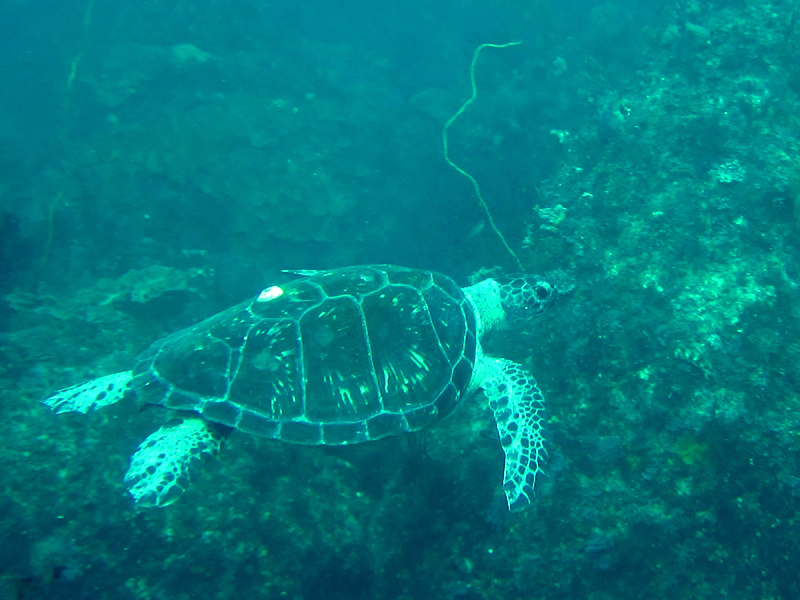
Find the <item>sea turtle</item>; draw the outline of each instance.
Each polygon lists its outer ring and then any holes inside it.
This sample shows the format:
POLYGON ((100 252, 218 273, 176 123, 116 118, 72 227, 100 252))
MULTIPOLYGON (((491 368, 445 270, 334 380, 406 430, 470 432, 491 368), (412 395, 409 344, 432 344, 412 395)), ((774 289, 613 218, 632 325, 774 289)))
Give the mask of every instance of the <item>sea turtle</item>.
POLYGON ((505 454, 504 489, 509 509, 520 510, 531 502, 535 478, 541 472, 545 454, 543 434, 543 397, 531 373, 510 360, 483 355, 480 343, 483 334, 500 323, 524 321, 544 311, 557 297, 555 286, 538 276, 521 274, 488 279, 462 290, 450 277, 430 271, 384 265, 367 265, 304 273, 300 278, 264 289, 258 296, 157 341, 141 354, 132 370, 108 375, 60 391, 43 401, 58 412, 85 412, 134 396, 140 403, 162 405, 176 414, 140 445, 124 478, 135 501, 142 506, 168 506, 184 492, 195 468, 217 452, 223 440, 233 431, 300 444, 350 445, 422 429, 444 417, 464 398, 482 389, 489 401, 505 454))

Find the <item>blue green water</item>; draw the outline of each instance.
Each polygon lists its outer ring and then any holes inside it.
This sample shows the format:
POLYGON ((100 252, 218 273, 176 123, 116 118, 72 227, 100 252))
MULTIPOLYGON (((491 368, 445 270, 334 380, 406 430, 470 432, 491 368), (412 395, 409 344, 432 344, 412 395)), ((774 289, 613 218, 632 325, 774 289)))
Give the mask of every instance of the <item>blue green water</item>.
POLYGON ((7 0, 0 7, 0 415, 5 430, 0 457, 0 600, 246 598, 348 599, 655 598, 797 598, 800 554, 798 431, 800 160, 800 9, 790 0, 441 2, 150 1, 137 3, 7 0), (503 456, 491 415, 480 395, 425 432, 347 448, 303 447, 234 435, 179 502, 165 509, 136 510, 122 483, 131 453, 165 419, 164 411, 123 402, 89 415, 53 415, 38 402, 59 388, 130 367, 149 343, 285 280, 285 269, 325 269, 360 263, 390 263, 441 271, 465 286, 488 274, 526 270, 553 278, 563 291, 558 303, 531 326, 493 333, 486 350, 520 362, 536 374, 548 402, 549 461, 531 509, 509 515, 501 492, 503 456), (449 158, 477 181, 493 226, 472 184, 443 159, 442 128, 470 96, 470 62, 481 43, 521 45, 483 49, 474 66, 477 98, 448 128, 449 158))

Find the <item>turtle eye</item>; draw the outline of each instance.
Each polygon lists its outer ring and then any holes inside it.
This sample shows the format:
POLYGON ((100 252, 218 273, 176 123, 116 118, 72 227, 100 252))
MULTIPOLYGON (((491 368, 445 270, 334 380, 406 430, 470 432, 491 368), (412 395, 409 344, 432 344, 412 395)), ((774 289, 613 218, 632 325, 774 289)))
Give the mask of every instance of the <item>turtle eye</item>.
POLYGON ((545 300, 549 297, 551 292, 549 287, 542 285, 536 285, 534 291, 535 295, 538 300, 545 300))

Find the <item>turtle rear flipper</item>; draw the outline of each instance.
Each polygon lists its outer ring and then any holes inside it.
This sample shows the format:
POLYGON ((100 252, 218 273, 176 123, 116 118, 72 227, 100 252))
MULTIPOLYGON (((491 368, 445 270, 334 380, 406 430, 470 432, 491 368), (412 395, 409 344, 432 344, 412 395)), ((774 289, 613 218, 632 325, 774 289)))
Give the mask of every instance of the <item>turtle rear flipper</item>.
POLYGON ((87 413, 90 409, 98 409, 108 405, 113 404, 122 399, 128 391, 133 376, 132 371, 124 371, 101 377, 59 391, 42 402, 58 413, 73 412, 87 413))
POLYGON ((503 487, 510 511, 518 511, 527 507, 532 501, 536 476, 541 473, 546 453, 543 434, 544 414, 544 398, 532 374, 520 365, 506 359, 488 359, 494 362, 494 374, 487 379, 484 390, 494 415, 505 457, 504 481, 503 487))
POLYGON ((138 505, 145 507, 166 506, 174 502, 187 489, 193 475, 210 458, 216 455, 224 439, 231 430, 214 424, 198 416, 189 416, 170 420, 145 440, 132 457, 130 467, 125 477, 130 493, 138 505))

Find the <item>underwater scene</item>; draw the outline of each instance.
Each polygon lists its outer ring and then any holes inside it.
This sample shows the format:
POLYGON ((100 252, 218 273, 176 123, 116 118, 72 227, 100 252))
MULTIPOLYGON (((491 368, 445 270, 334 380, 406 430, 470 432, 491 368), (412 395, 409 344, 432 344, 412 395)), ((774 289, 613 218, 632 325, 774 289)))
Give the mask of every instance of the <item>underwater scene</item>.
POLYGON ((0 600, 251 600, 800 599, 800 6, 795 0, 349 0, 143 0, 3 0, 0 4, 0 378, 0 600))

